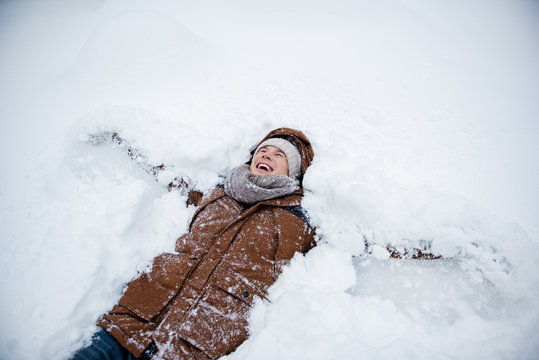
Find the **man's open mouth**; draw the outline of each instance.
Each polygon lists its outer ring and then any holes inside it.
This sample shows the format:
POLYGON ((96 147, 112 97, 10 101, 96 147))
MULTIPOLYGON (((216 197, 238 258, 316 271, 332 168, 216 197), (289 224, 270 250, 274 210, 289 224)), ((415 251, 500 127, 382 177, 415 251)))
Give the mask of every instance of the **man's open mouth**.
POLYGON ((269 172, 273 171, 273 168, 267 164, 265 163, 259 163, 256 167, 259 169, 261 169, 269 172))

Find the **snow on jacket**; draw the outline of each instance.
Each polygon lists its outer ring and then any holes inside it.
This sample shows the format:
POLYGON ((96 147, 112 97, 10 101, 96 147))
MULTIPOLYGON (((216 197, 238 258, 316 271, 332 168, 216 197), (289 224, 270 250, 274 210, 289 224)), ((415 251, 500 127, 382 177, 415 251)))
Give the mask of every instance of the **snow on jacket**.
MULTIPOLYGON (((131 282, 117 305, 97 323, 107 331, 135 356, 139 356, 150 346, 157 348, 157 357, 165 359, 216 359, 235 350, 248 336, 248 315, 255 298, 266 298, 268 289, 277 278, 283 265, 287 264, 296 252, 304 253, 314 246, 314 231, 306 221, 301 208, 302 189, 283 197, 263 201, 247 207, 227 195, 222 188, 217 188, 202 199, 191 221, 188 232, 176 241, 176 253, 164 253, 155 258, 152 269, 131 282)), ((295 144, 302 157, 302 175, 310 163, 314 154, 308 140, 300 131, 283 128, 269 133, 262 141, 270 137, 283 137, 295 144)))

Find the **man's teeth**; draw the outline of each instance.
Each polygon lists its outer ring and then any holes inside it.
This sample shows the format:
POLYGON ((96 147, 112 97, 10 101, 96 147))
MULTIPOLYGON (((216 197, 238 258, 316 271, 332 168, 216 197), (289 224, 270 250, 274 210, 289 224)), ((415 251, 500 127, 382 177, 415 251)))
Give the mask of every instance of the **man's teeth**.
POLYGON ((264 164, 260 164, 259 163, 258 168, 268 171, 271 171, 272 170, 271 167, 267 166, 269 165, 264 164))

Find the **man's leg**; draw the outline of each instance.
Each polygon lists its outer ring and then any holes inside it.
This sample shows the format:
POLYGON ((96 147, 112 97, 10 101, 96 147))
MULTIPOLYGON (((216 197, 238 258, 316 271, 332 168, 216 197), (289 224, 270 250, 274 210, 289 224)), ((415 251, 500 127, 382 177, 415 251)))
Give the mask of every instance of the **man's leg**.
POLYGON ((70 360, 136 360, 136 358, 124 348, 111 336, 104 330, 100 329, 93 337, 90 345, 77 351, 70 360))

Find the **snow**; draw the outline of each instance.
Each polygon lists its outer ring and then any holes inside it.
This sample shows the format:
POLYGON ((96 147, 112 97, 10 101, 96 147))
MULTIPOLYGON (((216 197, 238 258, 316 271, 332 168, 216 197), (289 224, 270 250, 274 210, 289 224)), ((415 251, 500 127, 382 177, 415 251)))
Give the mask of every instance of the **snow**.
POLYGON ((184 232, 194 210, 179 193, 164 188, 177 175, 187 176, 201 191, 213 188, 231 168, 246 161, 251 147, 271 129, 285 125, 303 130, 312 141, 316 157, 304 180, 307 193, 303 203, 319 234, 319 245, 305 256, 296 256, 271 289, 268 302, 258 301, 251 314, 249 340, 226 359, 478 359, 534 359, 539 352, 539 267, 536 260, 539 243, 539 163, 537 159, 539 71, 538 4, 527 0, 452 2, 418 0, 342 1, 203 2, 122 0, 42 1, 0 1, 0 248, 0 359, 65 359, 92 336, 97 318, 117 301, 126 283, 149 265, 156 254, 173 250, 175 239, 184 232), (169 165, 156 181, 113 142, 91 142, 92 136, 117 132, 156 165, 169 165), (427 245, 445 260, 398 260, 389 258, 386 244, 399 248, 427 245))

